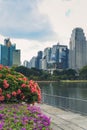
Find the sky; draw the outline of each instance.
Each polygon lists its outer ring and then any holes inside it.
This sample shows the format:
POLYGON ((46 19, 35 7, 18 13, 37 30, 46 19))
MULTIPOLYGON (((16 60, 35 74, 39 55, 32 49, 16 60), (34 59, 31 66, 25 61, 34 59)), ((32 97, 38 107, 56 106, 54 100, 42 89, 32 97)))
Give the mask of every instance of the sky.
POLYGON ((59 42, 60 44, 69 46, 69 42, 71 34, 73 29, 77 27, 81 27, 84 31, 86 38, 87 36, 87 13, 86 15, 87 9, 87 0, 0 0, 0 43, 3 44, 4 40, 4 38, 8 38, 9 37, 12 43, 16 43, 16 48, 21 50, 21 62, 25 61, 23 60, 28 60, 28 61, 33 57, 31 56, 36 56, 38 51, 41 50, 43 51, 45 47, 52 47, 52 45, 56 44, 59 42))

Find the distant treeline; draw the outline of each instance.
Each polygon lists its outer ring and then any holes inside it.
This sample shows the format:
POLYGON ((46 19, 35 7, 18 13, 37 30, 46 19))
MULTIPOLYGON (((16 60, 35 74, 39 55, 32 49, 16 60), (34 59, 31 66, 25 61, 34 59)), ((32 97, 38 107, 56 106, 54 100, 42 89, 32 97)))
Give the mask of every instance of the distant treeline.
POLYGON ((54 74, 51 74, 47 71, 41 70, 34 68, 30 68, 32 69, 22 66, 18 66, 20 67, 13 67, 14 70, 23 74, 30 79, 37 80, 41 80, 39 81, 44 80, 51 80, 55 81, 62 80, 74 80, 81 79, 86 80, 87 78, 87 66, 84 66, 82 69, 78 70, 78 73, 77 71, 72 69, 63 70, 59 71, 61 70, 56 70, 52 73, 54 74))

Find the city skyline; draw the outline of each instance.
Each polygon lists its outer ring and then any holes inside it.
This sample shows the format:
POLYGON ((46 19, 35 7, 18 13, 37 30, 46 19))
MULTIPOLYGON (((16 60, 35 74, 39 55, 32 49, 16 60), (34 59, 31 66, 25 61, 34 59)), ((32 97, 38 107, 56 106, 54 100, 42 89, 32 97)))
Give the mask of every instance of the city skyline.
POLYGON ((22 63, 24 60, 30 60, 33 55, 35 56, 39 50, 44 50, 44 48, 49 47, 50 47, 58 42, 61 44, 69 46, 69 42, 72 30, 74 29, 72 28, 80 27, 83 29, 86 36, 87 38, 87 31, 86 27, 87 19, 87 14, 86 16, 87 8, 86 10, 87 1, 85 0, 75 0, 36 0, 32 1, 28 0, 23 0, 21 3, 21 0, 10 0, 6 1, 0 0, 0 12, 1 16, 0 25, 0 43, 3 43, 4 38, 10 37, 12 43, 16 43, 17 47, 17 48, 21 49, 21 59, 22 63))

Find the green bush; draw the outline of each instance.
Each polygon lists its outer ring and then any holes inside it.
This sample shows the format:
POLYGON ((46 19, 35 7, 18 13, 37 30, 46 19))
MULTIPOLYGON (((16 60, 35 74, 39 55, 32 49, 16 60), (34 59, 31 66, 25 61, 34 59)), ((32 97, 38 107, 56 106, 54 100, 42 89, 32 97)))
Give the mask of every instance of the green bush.
POLYGON ((5 66, 0 65, 0 102, 15 102, 13 101, 19 102, 23 101, 25 102, 32 103, 36 102, 40 102, 41 98, 41 92, 39 87, 37 83, 32 80, 29 81, 24 75, 13 70, 5 66))

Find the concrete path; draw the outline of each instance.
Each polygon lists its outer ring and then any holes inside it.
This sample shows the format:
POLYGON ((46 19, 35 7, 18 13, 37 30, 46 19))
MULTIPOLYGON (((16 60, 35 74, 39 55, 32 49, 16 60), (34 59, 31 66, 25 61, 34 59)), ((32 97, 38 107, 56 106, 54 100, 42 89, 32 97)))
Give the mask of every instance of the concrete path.
POLYGON ((44 104, 40 104, 37 106, 41 106, 40 107, 43 112, 44 113, 48 116, 51 117, 52 125, 53 130, 87 130, 87 116, 83 116, 79 114, 70 112, 71 111, 65 111, 58 108, 55 108, 55 107, 44 104))

